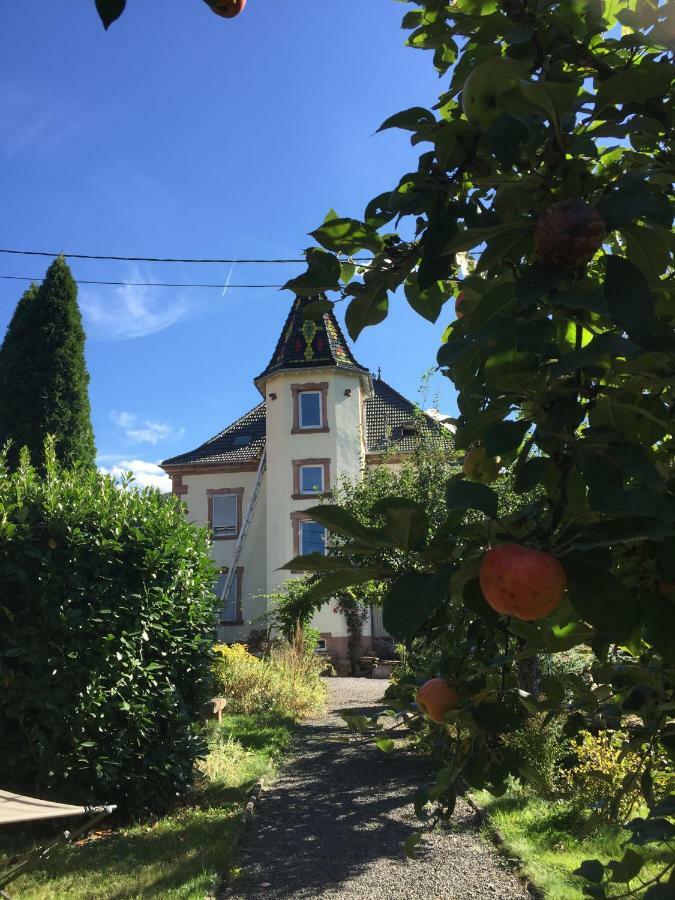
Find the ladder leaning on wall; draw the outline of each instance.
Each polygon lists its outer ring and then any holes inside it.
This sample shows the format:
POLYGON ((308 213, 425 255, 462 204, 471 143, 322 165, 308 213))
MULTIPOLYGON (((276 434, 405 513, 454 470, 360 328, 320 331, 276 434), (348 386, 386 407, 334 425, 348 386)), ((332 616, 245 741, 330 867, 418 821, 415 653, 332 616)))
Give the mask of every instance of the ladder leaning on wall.
POLYGON ((236 576, 236 572, 239 560, 240 560, 243 547, 254 513, 257 501, 259 495, 266 466, 266 448, 262 453, 257 471, 256 479, 251 497, 241 529, 234 549, 233 560, 228 570, 225 582, 220 597, 222 608, 224 608, 225 598, 229 596, 233 581, 236 576))

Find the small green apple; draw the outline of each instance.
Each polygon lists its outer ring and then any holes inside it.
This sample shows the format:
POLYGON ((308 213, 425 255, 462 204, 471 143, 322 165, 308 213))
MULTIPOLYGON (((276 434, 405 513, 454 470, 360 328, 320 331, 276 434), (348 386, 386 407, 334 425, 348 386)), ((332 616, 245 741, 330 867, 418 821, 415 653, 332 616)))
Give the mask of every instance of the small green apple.
POLYGON ((472 481, 484 484, 488 484, 494 481, 498 476, 500 469, 500 459, 488 456, 483 447, 478 447, 470 451, 466 455, 463 462, 463 471, 467 478, 472 481))
POLYGON ((466 79, 462 93, 462 107, 467 118, 477 123, 483 130, 487 130, 492 123, 502 112, 498 102, 499 96, 507 91, 517 87, 526 74, 521 64, 517 61, 507 57, 499 56, 485 61, 476 66, 466 79))

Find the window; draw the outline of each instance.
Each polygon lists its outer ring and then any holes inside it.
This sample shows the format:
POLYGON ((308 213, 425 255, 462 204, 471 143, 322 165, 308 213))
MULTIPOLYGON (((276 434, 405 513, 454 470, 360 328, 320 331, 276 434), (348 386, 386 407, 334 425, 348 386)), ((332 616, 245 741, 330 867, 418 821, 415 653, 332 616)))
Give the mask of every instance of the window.
POLYGON ((301 500, 305 499, 309 496, 318 494, 325 495, 331 490, 330 467, 331 462, 330 458, 312 458, 292 459, 292 478, 293 488, 292 499, 301 500))
POLYGON ((208 510, 208 521, 214 540, 232 540, 237 538, 241 527, 242 517, 242 508, 244 488, 220 488, 207 490, 208 510))
POLYGON ((322 420, 321 399, 321 393, 317 391, 304 391, 299 394, 299 427, 303 429, 314 428, 321 428, 323 424, 322 420))
POLYGON ((326 640, 322 638, 321 638, 317 640, 316 652, 326 652, 327 648, 326 644, 326 640))
POLYGON ((326 554, 326 531, 324 527, 313 521, 306 520, 299 523, 299 551, 300 555, 307 555, 311 553, 315 553, 326 554))
MULTIPOLYGON (((221 624, 238 624, 242 622, 241 609, 241 590, 243 570, 238 568, 235 573, 227 596, 223 598, 220 610, 220 618, 221 624)), ((214 589, 216 595, 220 600, 228 577, 228 573, 224 569, 217 578, 214 589)))
POLYGON ((324 469, 323 465, 305 465, 300 467, 300 494, 307 494, 322 493, 324 490, 324 469))
POLYGON ((292 434, 319 432, 328 432, 327 396, 329 387, 329 382, 319 382, 315 383, 300 383, 291 385, 293 408, 293 425, 292 434))
POLYGON ((234 536, 237 532, 237 506, 238 506, 236 494, 219 494, 212 497, 213 508, 212 525, 214 535, 219 536, 234 536))

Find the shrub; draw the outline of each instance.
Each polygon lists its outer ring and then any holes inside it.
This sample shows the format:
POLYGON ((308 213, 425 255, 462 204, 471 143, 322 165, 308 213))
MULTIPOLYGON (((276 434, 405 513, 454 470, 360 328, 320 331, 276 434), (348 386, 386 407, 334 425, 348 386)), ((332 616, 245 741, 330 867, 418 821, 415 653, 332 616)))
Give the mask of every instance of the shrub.
POLYGON ((577 804, 584 807, 593 806, 601 816, 609 821, 616 820, 618 815, 623 821, 640 799, 640 779, 642 763, 638 754, 624 748, 624 736, 619 732, 603 731, 596 735, 584 730, 578 734, 578 743, 575 748, 576 764, 560 773, 564 793, 577 804), (614 808, 616 797, 620 797, 618 809, 614 808))
POLYGON ((164 808, 191 783, 196 760, 205 749, 194 724, 199 710, 209 693, 212 630, 214 615, 213 572, 206 533, 186 523, 180 503, 153 490, 122 490, 109 478, 90 470, 65 471, 55 462, 53 448, 47 445, 45 477, 38 476, 24 454, 17 472, 9 473, 0 458, 0 784, 5 788, 47 795, 56 800, 117 803, 124 813, 164 808))
POLYGON ((529 779, 541 796, 545 798, 553 798, 560 793, 561 764, 564 757, 569 754, 569 747, 563 736, 563 722, 557 718, 547 722, 544 715, 537 714, 524 721, 522 728, 503 737, 503 744, 516 753, 521 765, 527 768, 529 779))
POLYGON ((259 658, 251 654, 243 644, 217 645, 214 672, 217 689, 228 701, 227 708, 228 713, 254 714, 272 712, 299 718, 311 713, 322 706, 325 696, 325 688, 320 677, 326 663, 306 647, 300 633, 292 643, 283 642, 275 646, 267 657, 259 658))

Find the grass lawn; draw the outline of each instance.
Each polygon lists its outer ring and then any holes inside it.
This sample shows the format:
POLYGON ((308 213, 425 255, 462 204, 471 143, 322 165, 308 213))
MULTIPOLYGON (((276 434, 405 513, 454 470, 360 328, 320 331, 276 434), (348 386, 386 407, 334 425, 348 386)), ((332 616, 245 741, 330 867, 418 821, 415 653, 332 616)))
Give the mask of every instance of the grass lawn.
MULTIPOLYGON (((514 789, 499 799, 484 791, 474 793, 474 799, 488 814, 505 839, 505 849, 523 862, 522 868, 533 883, 543 890, 547 900, 578 900, 583 897, 582 880, 571 874, 585 859, 598 859, 604 863, 612 859, 622 859, 627 832, 615 826, 604 826, 583 840, 576 836, 584 820, 581 814, 566 801, 546 801, 514 789)), ((641 877, 646 880, 657 873, 660 867, 654 862, 643 867, 641 877)), ((608 895, 625 893, 626 885, 613 885, 608 895)), ((643 855, 658 859, 654 852, 641 847, 643 855)))
MULTIPOLYGON (((6 889, 18 900, 39 900, 68 898, 72 900, 151 898, 202 898, 213 886, 218 874, 232 865, 236 851, 240 813, 250 788, 260 776, 273 770, 275 761, 288 746, 292 727, 288 720, 261 716, 231 716, 223 718, 223 725, 211 731, 210 752, 202 765, 202 779, 192 803, 155 822, 122 828, 86 840, 81 846, 64 848, 54 851, 47 863, 17 880, 6 889)), ((29 848, 32 839, 27 835, 0 836, 0 857, 29 848)))

